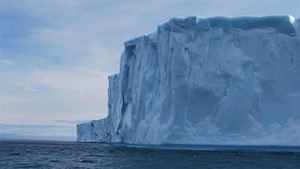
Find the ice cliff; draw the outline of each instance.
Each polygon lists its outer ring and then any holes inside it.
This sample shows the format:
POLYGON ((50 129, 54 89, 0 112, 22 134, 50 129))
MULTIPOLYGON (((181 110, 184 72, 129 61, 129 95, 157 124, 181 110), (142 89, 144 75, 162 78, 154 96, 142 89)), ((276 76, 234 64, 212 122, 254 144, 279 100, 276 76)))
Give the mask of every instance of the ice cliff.
POLYGON ((141 144, 247 144, 300 145, 300 19, 296 19, 291 16, 268 16, 266 17, 243 17, 231 18, 223 17, 203 18, 199 17, 175 18, 159 26, 156 32, 133 39, 125 42, 125 49, 121 57, 120 73, 109 77, 108 104, 108 118, 93 121, 77 126, 77 142, 99 142, 141 144))

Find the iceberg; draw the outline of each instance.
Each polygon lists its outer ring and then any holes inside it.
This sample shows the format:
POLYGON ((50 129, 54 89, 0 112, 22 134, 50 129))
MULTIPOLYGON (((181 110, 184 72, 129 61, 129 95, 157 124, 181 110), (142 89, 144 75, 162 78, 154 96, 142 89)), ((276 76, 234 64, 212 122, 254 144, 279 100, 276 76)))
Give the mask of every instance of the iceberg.
POLYGON ((120 72, 109 77, 108 102, 108 116, 103 119, 77 125, 77 142, 98 142, 151 145, 172 144, 205 144, 250 145, 300 145, 300 20, 288 15, 286 16, 247 17, 220 17, 204 18, 200 17, 174 18, 159 26, 155 32, 124 42, 125 49, 121 56, 120 72))

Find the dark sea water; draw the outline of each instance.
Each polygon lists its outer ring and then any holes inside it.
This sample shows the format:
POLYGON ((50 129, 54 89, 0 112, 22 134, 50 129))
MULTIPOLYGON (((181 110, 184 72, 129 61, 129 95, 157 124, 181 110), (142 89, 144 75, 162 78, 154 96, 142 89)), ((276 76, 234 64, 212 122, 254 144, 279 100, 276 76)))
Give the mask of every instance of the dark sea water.
POLYGON ((131 147, 119 145, 112 145, 93 143, 59 142, 35 141, 0 141, 0 168, 6 169, 13 168, 99 168, 112 169, 125 168, 150 169, 165 168, 169 169, 178 168, 193 168, 229 169, 240 168, 244 169, 251 168, 258 168, 271 169, 276 168, 280 169, 287 168, 300 169, 300 147, 280 147, 222 146, 184 146, 180 149, 191 149, 189 150, 175 150, 181 147, 166 145, 162 147, 147 147, 143 146, 137 147, 131 147))

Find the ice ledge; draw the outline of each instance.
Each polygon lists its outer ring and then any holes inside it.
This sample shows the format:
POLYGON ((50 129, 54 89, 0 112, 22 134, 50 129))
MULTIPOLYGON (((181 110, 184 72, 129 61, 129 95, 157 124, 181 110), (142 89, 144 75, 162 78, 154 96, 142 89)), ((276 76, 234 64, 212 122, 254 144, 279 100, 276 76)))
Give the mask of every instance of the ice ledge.
POLYGON ((162 25, 161 28, 165 28, 171 31, 175 32, 179 31, 180 32, 187 29, 191 27, 196 27, 199 29, 204 31, 214 27, 222 28, 225 32, 229 32, 235 29, 240 29, 244 30, 257 29, 273 28, 277 32, 285 34, 292 36, 295 36, 296 33, 294 25, 295 18, 289 14, 285 16, 275 16, 253 17, 248 16, 240 17, 215 17, 207 18, 199 17, 195 16, 186 18, 176 18, 170 19, 170 21, 162 25))
POLYGON ((173 18, 169 20, 169 21, 158 26, 157 32, 152 33, 148 35, 144 35, 124 42, 125 48, 130 48, 134 47, 136 43, 146 40, 153 41, 157 41, 157 34, 163 31, 178 32, 182 32, 191 29, 197 29, 200 31, 206 31, 212 28, 222 28, 225 33, 228 33, 235 30, 239 29, 243 30, 260 29, 272 28, 275 32, 289 35, 290 36, 295 36, 297 31, 295 31, 299 29, 299 19, 295 19, 292 15, 285 15, 283 16, 272 16, 256 17, 252 16, 234 17, 214 17, 206 18, 198 16, 193 16, 185 18, 173 18))

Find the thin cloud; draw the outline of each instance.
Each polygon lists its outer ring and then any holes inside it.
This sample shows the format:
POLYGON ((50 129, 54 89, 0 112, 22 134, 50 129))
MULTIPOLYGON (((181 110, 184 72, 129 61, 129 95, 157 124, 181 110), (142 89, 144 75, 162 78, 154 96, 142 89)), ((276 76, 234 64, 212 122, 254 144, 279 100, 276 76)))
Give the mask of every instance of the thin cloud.
POLYGON ((0 139, 14 139, 18 138, 29 139, 36 139, 47 138, 52 140, 61 139, 65 140, 66 139, 70 139, 75 141, 76 135, 76 131, 74 127, 63 126, 55 125, 14 125, 0 124, 0 139))
POLYGON ((72 120, 74 121, 70 120, 53 120, 56 122, 62 123, 66 123, 77 124, 75 125, 89 122, 92 120, 72 120))
POLYGON ((76 136, 55 136, 57 135, 52 136, 34 135, 29 135, 17 133, 0 133, 0 140, 6 140, 10 141, 15 140, 25 140, 23 141, 30 140, 36 140, 53 141, 76 141, 76 136))
POLYGON ((68 126, 52 125, 21 125, 5 124, 0 124, 0 128, 8 127, 11 128, 72 128, 68 126))
POLYGON ((3 66, 9 66, 14 64, 14 61, 12 60, 6 59, 2 59, 4 60, 0 60, 0 64, 3 66))

